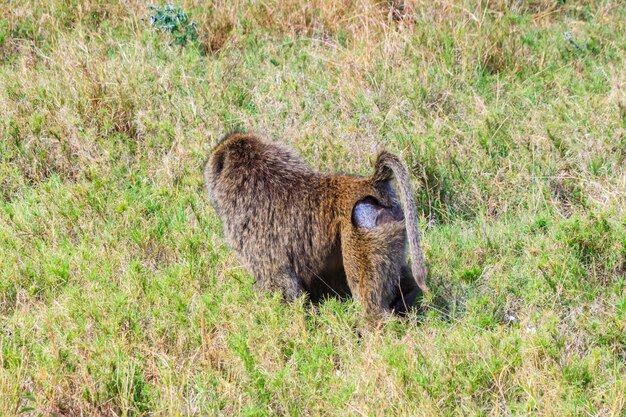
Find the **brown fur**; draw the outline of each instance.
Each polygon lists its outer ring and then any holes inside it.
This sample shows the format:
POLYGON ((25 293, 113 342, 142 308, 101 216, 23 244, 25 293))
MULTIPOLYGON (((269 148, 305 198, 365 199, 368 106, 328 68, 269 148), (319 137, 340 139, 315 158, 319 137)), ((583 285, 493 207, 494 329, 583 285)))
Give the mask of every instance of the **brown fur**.
POLYGON ((352 295, 368 314, 378 315, 385 311, 406 309, 406 295, 413 301, 418 286, 427 292, 424 280, 426 272, 420 245, 412 190, 406 166, 394 155, 384 151, 378 156, 375 173, 370 177, 324 174, 313 171, 289 150, 245 133, 236 133, 227 136, 214 148, 205 166, 204 175, 207 192, 223 223, 225 238, 256 278, 259 288, 281 291, 286 300, 292 300, 305 291, 315 301, 327 295, 347 296, 352 295), (358 228, 351 219, 355 205, 367 197, 372 197, 386 207, 400 208, 390 180, 396 177, 405 209, 406 220, 385 222, 372 229, 358 228), (407 228, 413 264, 413 274, 406 263, 407 228))

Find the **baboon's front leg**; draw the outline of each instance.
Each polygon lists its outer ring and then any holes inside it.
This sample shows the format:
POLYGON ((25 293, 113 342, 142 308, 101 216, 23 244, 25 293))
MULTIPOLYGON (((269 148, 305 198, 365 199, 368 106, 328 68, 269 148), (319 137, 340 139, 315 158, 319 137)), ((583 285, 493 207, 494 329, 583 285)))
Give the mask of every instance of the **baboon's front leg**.
POLYGON ((299 277, 290 266, 284 266, 277 269, 263 279, 259 280, 255 283, 255 288, 267 291, 277 291, 281 292, 286 302, 291 302, 301 295, 304 290, 299 277))

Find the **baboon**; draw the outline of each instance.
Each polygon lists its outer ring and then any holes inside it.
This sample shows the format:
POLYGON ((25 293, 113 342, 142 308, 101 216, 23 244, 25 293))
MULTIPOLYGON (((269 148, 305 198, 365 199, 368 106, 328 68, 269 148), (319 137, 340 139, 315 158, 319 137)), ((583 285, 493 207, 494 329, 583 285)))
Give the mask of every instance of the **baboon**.
POLYGON ((384 312, 407 313, 419 293, 428 291, 425 282, 426 271, 421 246, 413 192, 406 166, 397 156, 385 151, 378 155, 372 177, 319 173, 309 168, 292 151, 247 133, 233 133, 224 137, 211 152, 203 171, 207 194, 223 223, 225 239, 256 278, 256 286, 263 289, 280 291, 288 302, 304 292, 315 302, 326 296, 353 296, 367 315, 379 316, 384 312), (392 183, 394 179, 399 187, 403 210, 400 205, 392 183), (409 269, 406 258, 407 237, 412 263, 409 269))

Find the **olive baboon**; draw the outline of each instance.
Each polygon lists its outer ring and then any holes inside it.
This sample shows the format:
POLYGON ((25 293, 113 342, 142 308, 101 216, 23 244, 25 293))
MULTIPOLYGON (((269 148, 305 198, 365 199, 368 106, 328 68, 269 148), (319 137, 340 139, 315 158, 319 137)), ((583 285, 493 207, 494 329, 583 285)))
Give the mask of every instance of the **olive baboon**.
POLYGON ((393 154, 384 151, 378 155, 374 174, 370 177, 325 174, 313 171, 289 150, 246 133, 233 133, 223 138, 210 154, 203 173, 208 195, 223 223, 225 238, 256 278, 256 286, 265 289, 280 290, 288 302, 305 291, 313 302, 327 295, 353 296, 369 316, 388 311, 405 314, 420 291, 428 292, 425 282, 426 270, 422 253, 413 193, 406 165, 393 154), (394 177, 399 187, 404 214, 392 186, 394 177), (406 259, 407 234, 412 265, 409 269, 406 259))

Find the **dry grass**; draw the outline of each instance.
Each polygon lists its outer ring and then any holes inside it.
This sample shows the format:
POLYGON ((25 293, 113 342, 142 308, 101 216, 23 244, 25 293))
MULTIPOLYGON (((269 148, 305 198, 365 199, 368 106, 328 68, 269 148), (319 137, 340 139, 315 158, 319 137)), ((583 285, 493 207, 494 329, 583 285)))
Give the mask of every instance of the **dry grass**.
POLYGON ((201 41, 178 48, 165 33, 150 28, 146 4, 133 2, 37 2, 12 0, 0 12, 0 415, 560 415, 623 416, 626 408, 626 212, 626 136, 625 7, 618 1, 333 1, 221 1, 180 3, 197 24, 201 41), (222 241, 220 223, 202 193, 200 167, 209 149, 224 132, 236 127, 250 129, 296 148, 307 162, 322 170, 367 173, 377 150, 384 146, 405 156, 414 175, 432 286, 439 300, 425 314, 372 329, 360 322, 356 304, 331 300, 315 307, 302 302, 285 306, 275 294, 254 294, 250 277, 222 241))

